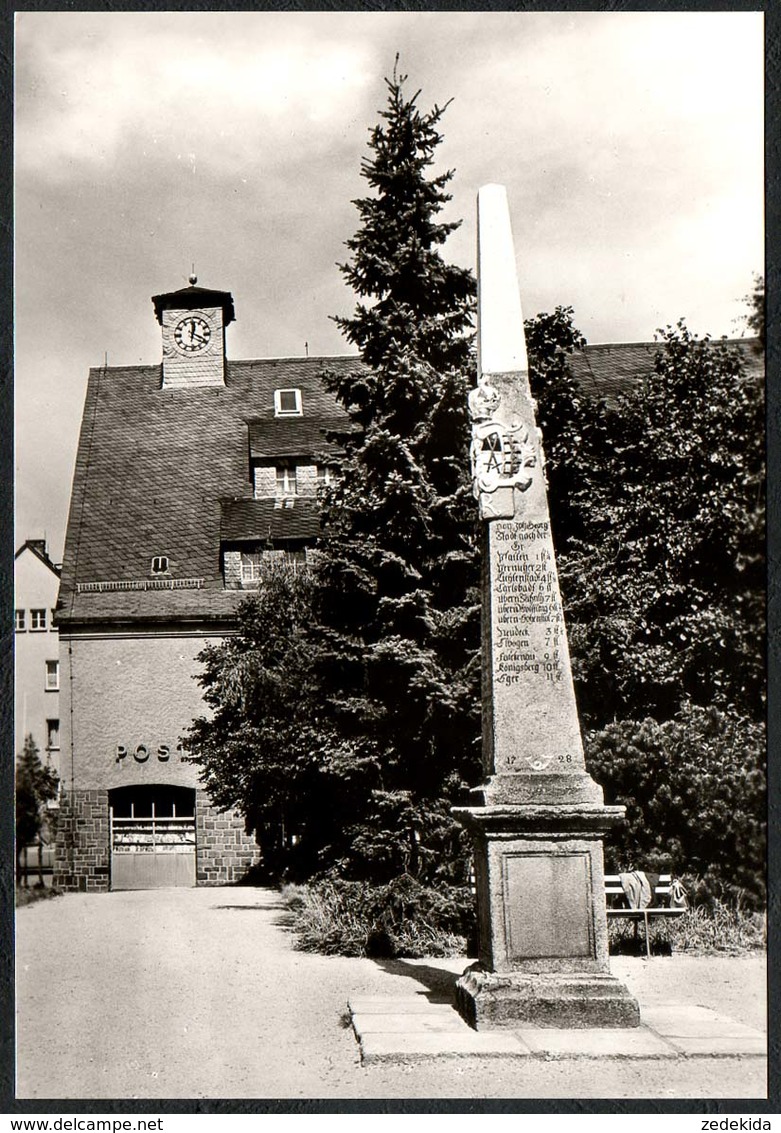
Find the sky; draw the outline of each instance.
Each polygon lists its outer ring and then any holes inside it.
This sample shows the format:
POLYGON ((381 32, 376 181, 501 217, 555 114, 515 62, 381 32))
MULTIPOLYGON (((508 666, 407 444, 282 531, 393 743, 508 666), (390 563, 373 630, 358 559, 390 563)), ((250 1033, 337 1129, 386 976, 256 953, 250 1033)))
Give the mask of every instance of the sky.
POLYGON ((589 342, 645 341, 683 316, 695 334, 744 334, 745 296, 764 269, 763 18, 759 12, 348 12, 43 12, 16 13, 15 104, 15 265, 16 544, 46 536, 53 560, 61 560, 73 468, 89 366, 160 363, 161 340, 150 297, 185 286, 194 265, 199 285, 233 292, 237 320, 227 331, 228 358, 300 356, 351 353, 330 316, 352 314, 355 300, 338 271, 359 221, 352 201, 370 190, 359 174, 371 127, 378 121, 396 55, 422 110, 447 103, 435 172, 455 169, 444 219, 464 221, 445 247, 447 260, 475 267, 475 198, 480 185, 499 182, 507 187, 523 306, 527 318, 564 303, 589 342))

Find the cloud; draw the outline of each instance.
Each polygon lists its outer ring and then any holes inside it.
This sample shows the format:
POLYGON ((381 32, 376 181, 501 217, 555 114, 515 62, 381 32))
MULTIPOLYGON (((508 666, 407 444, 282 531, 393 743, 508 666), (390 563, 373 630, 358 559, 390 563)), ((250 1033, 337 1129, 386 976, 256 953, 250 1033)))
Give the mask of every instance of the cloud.
POLYGON ((109 169, 115 177, 120 166, 142 157, 157 163, 174 162, 228 173, 247 166, 252 159, 274 164, 281 145, 295 136, 310 153, 333 148, 334 136, 351 128, 357 96, 374 80, 365 49, 316 36, 310 24, 288 22, 276 32, 272 23, 243 25, 241 16, 227 25, 211 14, 189 13, 186 24, 153 14, 94 17, 85 23, 83 36, 60 38, 44 23, 51 14, 27 14, 19 24, 18 57, 25 59, 17 78, 17 170, 61 182, 109 169), (215 40, 214 30, 217 25, 229 28, 229 33, 215 40), (257 34, 271 27, 272 35, 257 34))

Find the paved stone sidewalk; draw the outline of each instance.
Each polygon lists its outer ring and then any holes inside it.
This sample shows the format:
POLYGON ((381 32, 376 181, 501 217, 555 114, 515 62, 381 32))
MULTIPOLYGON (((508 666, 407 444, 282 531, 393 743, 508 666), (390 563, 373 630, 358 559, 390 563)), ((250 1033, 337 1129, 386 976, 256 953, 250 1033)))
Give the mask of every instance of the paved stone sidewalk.
POLYGON ((419 994, 410 996, 351 996, 349 1003, 351 1021, 360 1046, 362 1063, 406 1061, 414 1057, 516 1056, 520 1058, 565 1059, 572 1058, 669 1059, 697 1056, 707 1057, 766 1056, 765 1034, 703 1006, 661 1002, 641 1010, 642 1025, 637 1028, 582 1028, 578 1029, 524 1028, 476 1031, 467 1025, 452 1006, 419 994))

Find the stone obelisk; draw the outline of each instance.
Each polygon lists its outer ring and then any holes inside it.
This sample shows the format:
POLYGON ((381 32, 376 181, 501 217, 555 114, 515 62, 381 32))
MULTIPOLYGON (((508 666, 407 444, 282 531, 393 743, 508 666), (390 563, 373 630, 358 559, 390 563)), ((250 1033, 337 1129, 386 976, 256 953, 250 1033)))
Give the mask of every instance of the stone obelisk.
POLYGON ((603 872, 602 835, 624 816, 624 807, 605 807, 601 788, 586 772, 551 532, 542 447, 529 385, 527 355, 506 192, 501 185, 487 185, 478 194, 478 385, 469 398, 472 432, 471 459, 474 490, 483 526, 483 755, 485 781, 475 794, 477 805, 454 809, 454 816, 470 830, 474 844, 479 926, 479 964, 466 971, 457 988, 459 1010, 476 1028, 502 1026, 633 1026, 639 1023, 638 1005, 623 985, 609 974, 603 872))

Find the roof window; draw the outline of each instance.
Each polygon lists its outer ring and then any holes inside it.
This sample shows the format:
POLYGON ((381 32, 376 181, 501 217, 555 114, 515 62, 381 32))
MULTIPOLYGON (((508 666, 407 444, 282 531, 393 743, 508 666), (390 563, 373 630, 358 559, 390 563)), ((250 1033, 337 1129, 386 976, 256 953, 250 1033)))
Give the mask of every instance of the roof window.
POLYGON ((274 402, 275 416, 279 417, 288 416, 302 416, 302 398, 300 389, 278 389, 274 391, 274 402))
POLYGON ((155 576, 167 574, 169 570, 169 560, 167 556, 156 556, 152 558, 150 570, 151 575, 155 576))

